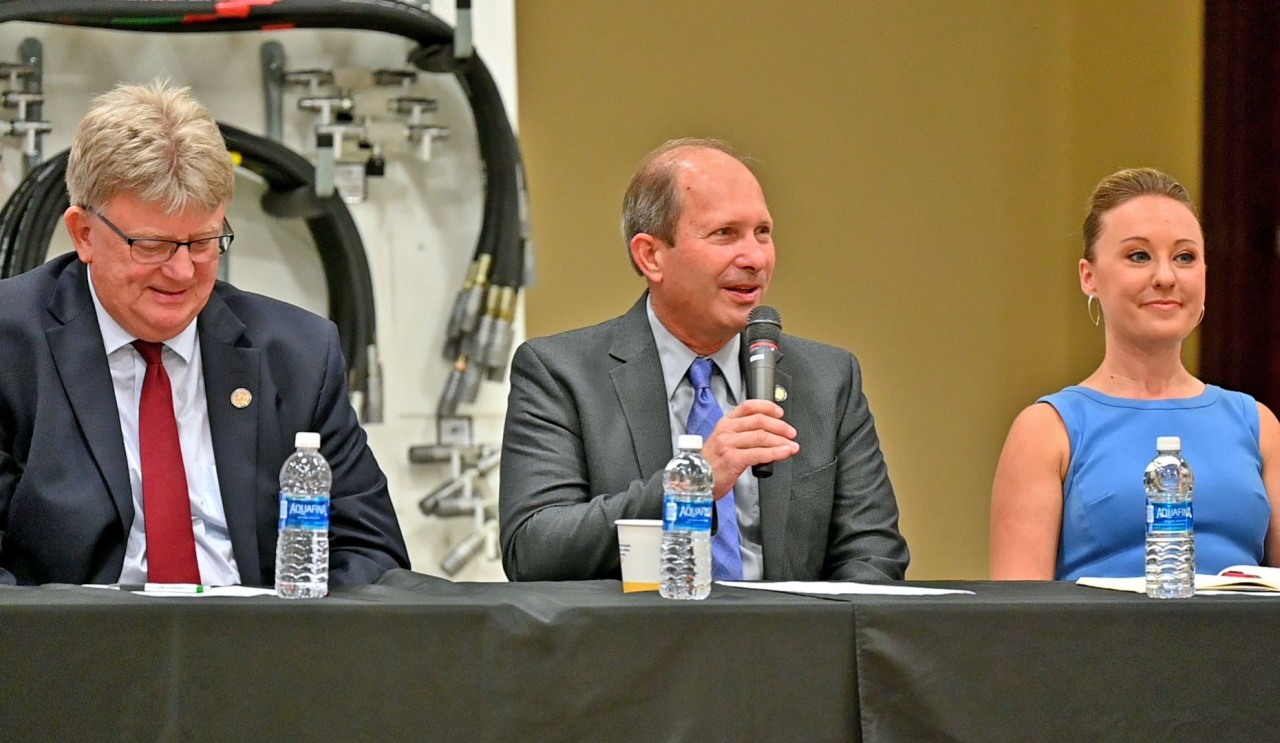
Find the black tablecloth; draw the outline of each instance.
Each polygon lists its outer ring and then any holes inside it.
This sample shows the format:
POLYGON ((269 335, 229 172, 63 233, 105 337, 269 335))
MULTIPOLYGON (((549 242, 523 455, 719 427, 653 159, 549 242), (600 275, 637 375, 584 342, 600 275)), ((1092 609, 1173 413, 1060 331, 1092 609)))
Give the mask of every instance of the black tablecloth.
POLYGON ((975 590, 975 595, 912 598, 859 597, 855 602, 858 685, 863 739, 878 741, 1280 741, 1280 597, 1199 597, 1187 600, 1163 600, 1060 583, 930 584, 975 590))
POLYGON ((654 593, 623 594, 617 581, 535 584, 458 584, 400 571, 377 586, 337 589, 325 600, 157 598, 84 588, 0 589, 0 740, 47 739, 84 740, 494 740, 848 740, 857 733, 851 606, 795 596, 717 587, 711 598, 697 605, 663 600, 654 593))
POLYGON ((977 591, 973 596, 819 598, 717 586, 705 602, 668 602, 651 593, 622 594, 618 583, 458 584, 398 570, 377 586, 338 588, 325 600, 290 602, 274 598, 156 598, 68 586, 0 589, 0 740, 682 740, 877 741, 1280 740, 1276 668, 1280 652, 1280 599, 1221 598, 1163 601, 1054 583, 948 585, 977 591))

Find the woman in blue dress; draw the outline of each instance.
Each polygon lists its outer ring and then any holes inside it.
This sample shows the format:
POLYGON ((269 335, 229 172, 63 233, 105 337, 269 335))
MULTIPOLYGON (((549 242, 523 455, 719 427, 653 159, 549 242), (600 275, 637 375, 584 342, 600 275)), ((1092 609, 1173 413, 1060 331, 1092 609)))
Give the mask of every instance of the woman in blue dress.
POLYGON ((1074 579, 1082 576, 1133 577, 1144 575, 1145 501, 1143 475, 1159 436, 1181 436, 1183 455, 1196 474, 1193 507, 1198 573, 1214 573, 1233 565, 1276 564, 1280 556, 1280 423, 1268 408, 1247 395, 1203 383, 1182 365, 1182 344, 1204 316, 1206 274, 1204 237, 1187 190, 1166 174, 1154 169, 1128 169, 1105 178, 1092 194, 1084 227, 1085 256, 1079 263, 1080 283, 1091 319, 1105 327, 1105 357, 1096 371, 1079 384, 1042 398, 1021 412, 1011 427, 996 473, 992 495, 991 574, 993 579, 1074 579))

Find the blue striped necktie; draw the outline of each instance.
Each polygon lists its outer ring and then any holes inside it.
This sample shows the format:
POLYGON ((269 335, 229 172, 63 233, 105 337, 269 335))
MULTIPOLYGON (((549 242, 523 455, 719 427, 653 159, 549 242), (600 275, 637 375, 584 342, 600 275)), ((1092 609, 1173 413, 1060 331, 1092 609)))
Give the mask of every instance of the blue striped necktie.
MULTIPOLYGON (((718 529, 712 540, 713 580, 743 580, 743 570, 740 547, 740 539, 734 494, 731 489, 730 492, 716 502, 718 529)), ((701 436, 705 442, 723 416, 723 412, 710 386, 714 362, 708 358, 696 358, 690 367, 688 375, 694 388, 695 394, 686 429, 687 433, 701 436)))

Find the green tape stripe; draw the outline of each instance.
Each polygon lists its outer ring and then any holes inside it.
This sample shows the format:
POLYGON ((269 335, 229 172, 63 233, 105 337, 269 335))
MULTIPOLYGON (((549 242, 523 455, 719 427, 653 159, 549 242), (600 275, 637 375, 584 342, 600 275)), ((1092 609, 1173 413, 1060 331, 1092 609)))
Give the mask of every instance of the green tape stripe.
POLYGON ((112 18, 107 22, 113 25, 154 25, 181 24, 184 20, 180 17, 166 17, 162 18, 112 18))

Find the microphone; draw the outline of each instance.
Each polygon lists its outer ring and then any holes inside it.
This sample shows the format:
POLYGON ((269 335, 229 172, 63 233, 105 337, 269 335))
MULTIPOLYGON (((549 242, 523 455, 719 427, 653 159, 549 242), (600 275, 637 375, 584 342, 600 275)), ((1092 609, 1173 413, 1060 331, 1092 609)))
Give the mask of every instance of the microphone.
MULTIPOLYGON (((773 307, 760 305, 750 311, 743 339, 748 361, 746 386, 748 399, 774 400, 776 364, 781 357, 779 343, 782 327, 780 313, 773 307)), ((752 466, 753 475, 758 478, 767 478, 773 474, 773 463, 765 463, 752 466)))

